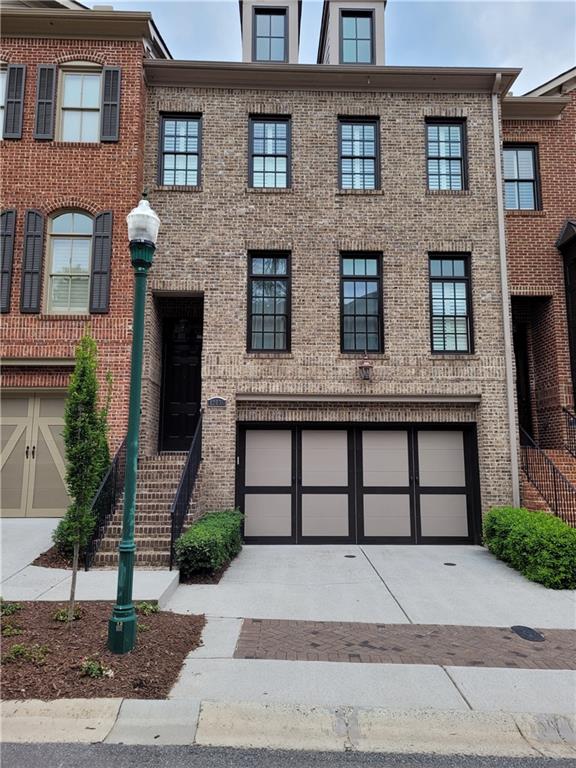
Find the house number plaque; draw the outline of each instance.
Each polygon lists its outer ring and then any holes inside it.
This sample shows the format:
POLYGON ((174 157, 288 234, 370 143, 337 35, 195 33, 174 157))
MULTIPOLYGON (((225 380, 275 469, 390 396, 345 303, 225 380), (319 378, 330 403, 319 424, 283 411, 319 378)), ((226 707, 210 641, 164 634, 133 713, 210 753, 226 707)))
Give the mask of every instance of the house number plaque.
POLYGON ((227 400, 219 396, 215 396, 208 399, 207 406, 213 408, 225 408, 227 404, 227 400))

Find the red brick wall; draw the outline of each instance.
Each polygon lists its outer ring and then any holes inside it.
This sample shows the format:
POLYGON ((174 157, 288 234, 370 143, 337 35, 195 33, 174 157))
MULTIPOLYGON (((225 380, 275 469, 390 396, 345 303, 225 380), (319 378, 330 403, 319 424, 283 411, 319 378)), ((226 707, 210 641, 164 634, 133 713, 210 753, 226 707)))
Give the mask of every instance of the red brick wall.
MULTIPOLYGON (((2 355, 8 358, 57 358, 73 356, 76 343, 87 327, 98 343, 101 393, 105 394, 104 378, 109 370, 113 377, 113 392, 110 421, 112 447, 117 446, 126 429, 130 355, 132 299, 132 275, 127 244, 125 216, 138 200, 143 184, 142 153, 146 90, 142 70, 143 46, 137 42, 34 39, 4 39, 0 46, 0 61, 27 65, 22 139, 0 141, 0 162, 2 169, 0 193, 3 208, 15 208, 17 213, 10 314, 2 316, 2 355), (63 208, 78 208, 93 214, 112 209, 114 218, 111 275, 110 311, 107 315, 57 316, 42 313, 33 315, 19 313, 24 217, 26 208, 37 208, 48 217, 63 208), (86 61, 121 67, 120 141, 116 143, 86 144, 53 141, 37 141, 33 138, 37 65, 73 61, 86 61)), ((57 387, 66 385, 70 370, 38 367, 30 368, 5 369, 2 382, 4 387, 57 387)))
POLYGON ((561 406, 573 406, 569 351, 568 332, 562 255, 554 245, 567 218, 576 216, 576 153, 574 147, 576 132, 576 90, 572 90, 572 102, 566 107, 559 121, 505 121, 503 125, 503 141, 534 143, 538 144, 542 202, 542 211, 507 211, 506 216, 510 291, 513 296, 545 296, 551 299, 544 305, 545 310, 533 318, 538 337, 546 343, 534 345, 534 354, 540 357, 537 367, 542 372, 535 382, 539 421, 543 442, 557 442, 562 429, 561 406))

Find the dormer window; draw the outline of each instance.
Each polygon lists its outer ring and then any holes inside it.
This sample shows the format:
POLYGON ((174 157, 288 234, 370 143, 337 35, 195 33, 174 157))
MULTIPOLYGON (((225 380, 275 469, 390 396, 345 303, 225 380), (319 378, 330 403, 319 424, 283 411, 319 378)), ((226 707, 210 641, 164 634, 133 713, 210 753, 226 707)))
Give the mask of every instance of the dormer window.
POLYGON ((281 8, 254 8, 254 31, 253 60, 257 62, 284 62, 288 60, 287 29, 287 9, 281 8))
POLYGON ((374 19, 372 11, 364 11, 342 10, 340 18, 340 63, 345 64, 374 64, 374 19))

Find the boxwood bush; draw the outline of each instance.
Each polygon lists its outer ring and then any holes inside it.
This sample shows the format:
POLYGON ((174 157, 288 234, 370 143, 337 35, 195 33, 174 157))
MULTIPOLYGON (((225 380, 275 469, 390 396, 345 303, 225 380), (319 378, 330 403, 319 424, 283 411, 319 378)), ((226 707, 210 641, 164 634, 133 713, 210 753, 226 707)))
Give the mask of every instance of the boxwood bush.
POLYGON ((576 589, 576 529, 572 528, 555 516, 544 512, 530 511, 524 508, 500 507, 489 511, 484 520, 484 541, 489 550, 497 557, 520 572, 527 578, 553 589, 576 589))
POLYGON ((176 542, 176 556, 180 571, 180 577, 184 580, 195 574, 201 573, 205 574, 214 573, 231 561, 242 549, 241 531, 242 514, 235 510, 226 510, 208 513, 189 528, 176 542))

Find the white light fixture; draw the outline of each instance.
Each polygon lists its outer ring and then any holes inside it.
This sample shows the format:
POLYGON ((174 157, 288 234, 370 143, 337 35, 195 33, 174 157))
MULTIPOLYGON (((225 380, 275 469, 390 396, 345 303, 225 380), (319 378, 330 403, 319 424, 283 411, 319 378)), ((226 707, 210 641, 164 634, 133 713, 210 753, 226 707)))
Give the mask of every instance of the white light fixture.
POLYGON ((365 381, 370 381, 372 377, 373 368, 373 364, 368 358, 367 354, 365 353, 363 360, 359 363, 358 368, 359 374, 361 379, 365 381))
POLYGON ((160 220, 158 216, 152 208, 147 200, 143 198, 133 210, 126 217, 129 241, 132 242, 149 244, 155 247, 157 241, 160 224, 160 220))

